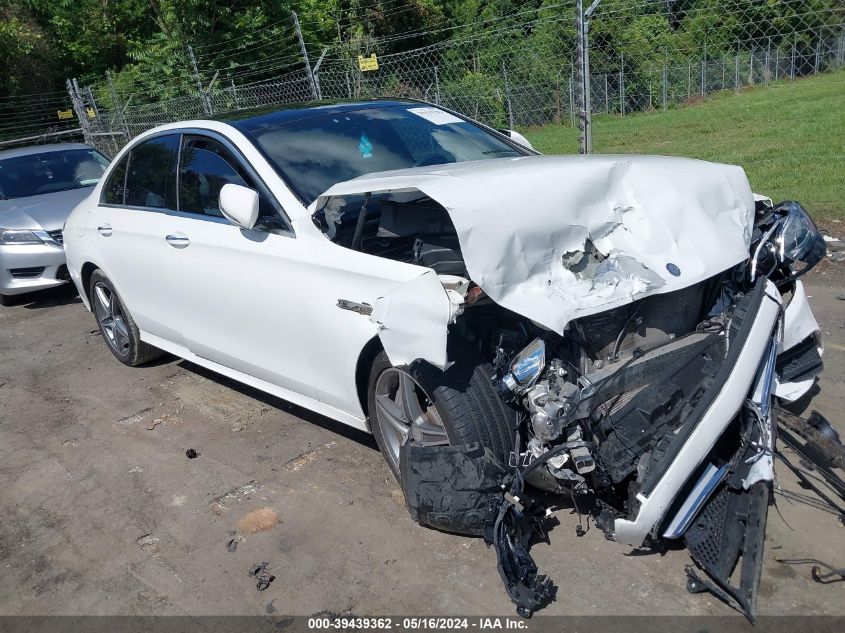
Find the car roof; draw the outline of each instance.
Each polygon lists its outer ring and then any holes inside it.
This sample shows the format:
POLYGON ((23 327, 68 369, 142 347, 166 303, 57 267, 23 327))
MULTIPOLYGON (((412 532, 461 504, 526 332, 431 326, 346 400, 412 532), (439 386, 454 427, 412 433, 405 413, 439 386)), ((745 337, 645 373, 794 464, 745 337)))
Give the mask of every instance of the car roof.
POLYGON ((27 146, 5 150, 0 150, 0 160, 8 158, 60 151, 83 149, 87 150, 94 149, 90 146, 82 143, 56 143, 54 144, 47 144, 27 146))
POLYGON ((304 103, 286 104, 239 110, 211 118, 240 129, 247 129, 257 124, 271 124, 276 125, 289 123, 310 118, 340 114, 347 112, 373 108, 419 105, 423 102, 413 100, 387 99, 374 99, 370 100, 341 100, 321 102, 317 105, 304 103))

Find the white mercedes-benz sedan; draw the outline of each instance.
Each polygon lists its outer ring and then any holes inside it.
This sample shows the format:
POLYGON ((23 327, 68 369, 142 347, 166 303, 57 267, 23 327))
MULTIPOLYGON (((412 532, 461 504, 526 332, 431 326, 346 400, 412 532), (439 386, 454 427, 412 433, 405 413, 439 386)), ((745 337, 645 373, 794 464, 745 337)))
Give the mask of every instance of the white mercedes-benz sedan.
POLYGON ((807 394, 822 366, 819 330, 798 277, 821 259, 825 244, 802 206, 753 195, 742 168, 687 159, 649 156, 540 156, 516 133, 495 131, 450 111, 420 102, 379 100, 237 112, 222 119, 167 124, 140 135, 120 152, 90 196, 73 211, 65 227, 65 245, 70 273, 116 359, 136 366, 165 351, 357 428, 371 431, 404 492, 413 518, 439 529, 486 536, 495 545, 508 592, 522 613, 531 613, 554 595, 548 579, 536 573, 526 548, 542 506, 529 492, 532 488, 573 497, 590 492, 595 520, 608 537, 637 547, 682 538, 706 581, 690 568, 690 581, 720 593, 753 614, 772 468, 775 404, 807 394), (730 573, 742 556, 741 584, 731 586, 730 573))

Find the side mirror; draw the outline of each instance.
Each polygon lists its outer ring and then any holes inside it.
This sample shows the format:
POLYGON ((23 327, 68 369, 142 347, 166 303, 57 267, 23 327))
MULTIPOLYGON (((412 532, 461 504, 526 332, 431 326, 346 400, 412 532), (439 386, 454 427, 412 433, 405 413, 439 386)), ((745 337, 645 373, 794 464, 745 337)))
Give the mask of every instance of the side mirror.
POLYGON ((507 129, 499 130, 499 131, 521 145, 529 149, 534 150, 533 146, 528 139, 518 132, 511 130, 507 129))
POLYGON ((258 219, 259 207, 259 196, 255 190, 237 184, 227 183, 221 189, 219 195, 219 204, 220 210, 224 216, 236 225, 244 229, 252 229, 258 219))

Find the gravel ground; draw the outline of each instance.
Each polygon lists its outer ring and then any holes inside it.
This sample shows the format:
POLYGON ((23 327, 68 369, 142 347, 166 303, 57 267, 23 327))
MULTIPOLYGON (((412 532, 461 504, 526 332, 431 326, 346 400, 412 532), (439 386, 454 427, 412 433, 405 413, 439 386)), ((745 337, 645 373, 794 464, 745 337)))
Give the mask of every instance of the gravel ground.
MULTIPOLYGON (((481 540, 443 534, 414 525, 371 437, 171 357, 135 370, 114 361, 77 296, 68 287, 34 296, 23 304, 0 310, 0 592, 0 614, 311 614, 324 610, 359 614, 513 614, 497 573, 494 554, 481 540), (282 520, 271 530, 257 534, 238 534, 235 525, 248 512, 263 507, 273 508, 282 520), (247 573, 251 563, 267 561, 276 580, 262 593, 247 573), (185 458, 189 447, 200 453, 196 459, 185 458)), ((628 548, 605 540, 595 527, 580 539, 575 536, 577 517, 565 508, 557 513, 560 523, 550 534, 551 543, 533 548, 538 565, 559 584, 558 599, 545 614, 728 614, 728 608, 708 595, 690 595, 685 589, 686 551, 633 556, 628 548)), ((773 558, 820 558, 842 567, 845 527, 832 515, 776 497, 779 509, 770 509, 759 610, 761 614, 845 614, 841 583, 823 587, 810 580, 808 566, 785 566, 773 558)), ((826 262, 806 278, 812 304, 825 335, 825 369, 818 394, 799 408, 820 410, 845 434, 845 266, 826 262)), ((778 483, 789 490, 800 490, 792 476, 779 466, 778 483)))

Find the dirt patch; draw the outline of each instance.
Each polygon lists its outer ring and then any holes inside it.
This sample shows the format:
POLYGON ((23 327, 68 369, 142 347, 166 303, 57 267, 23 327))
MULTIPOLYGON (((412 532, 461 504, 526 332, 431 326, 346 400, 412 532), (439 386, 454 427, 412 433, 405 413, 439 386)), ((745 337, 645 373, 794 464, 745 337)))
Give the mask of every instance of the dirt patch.
POLYGON ((244 533, 256 533, 270 530, 281 521, 277 512, 268 507, 264 507, 248 513, 239 520, 236 525, 237 530, 244 533))

